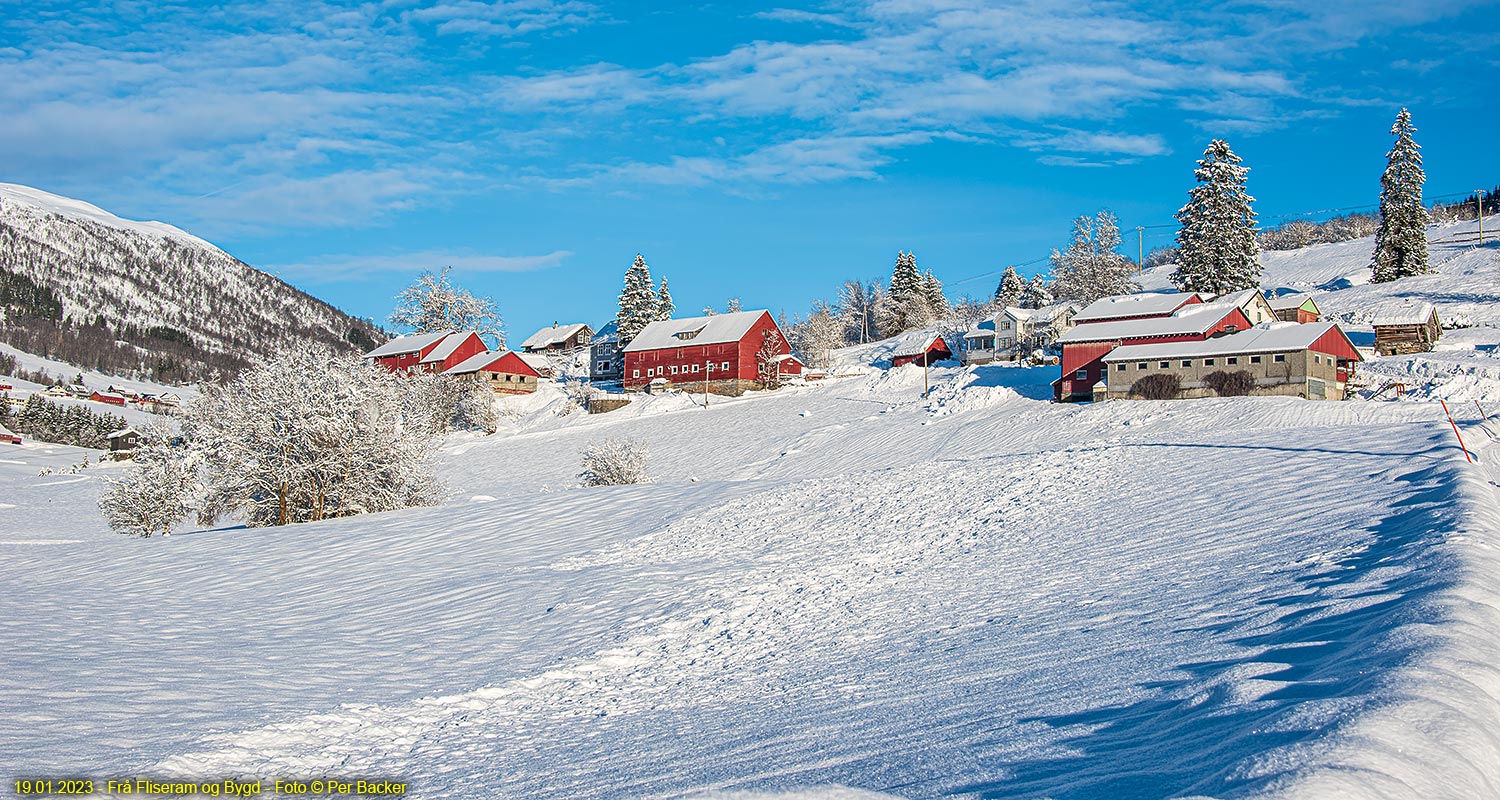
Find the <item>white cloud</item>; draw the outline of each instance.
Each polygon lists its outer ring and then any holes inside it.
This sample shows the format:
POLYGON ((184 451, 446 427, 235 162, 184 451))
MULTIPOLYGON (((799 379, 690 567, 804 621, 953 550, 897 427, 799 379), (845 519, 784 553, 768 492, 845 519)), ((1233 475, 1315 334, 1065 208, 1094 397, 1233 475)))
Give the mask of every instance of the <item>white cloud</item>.
POLYGON ((528 272, 558 268, 572 255, 573 251, 557 250, 543 255, 521 256, 488 255, 459 251, 428 250, 417 252, 369 255, 347 254, 331 255, 303 262, 267 266, 264 270, 284 278, 311 285, 334 282, 348 278, 392 273, 411 274, 451 267, 458 273, 528 272))

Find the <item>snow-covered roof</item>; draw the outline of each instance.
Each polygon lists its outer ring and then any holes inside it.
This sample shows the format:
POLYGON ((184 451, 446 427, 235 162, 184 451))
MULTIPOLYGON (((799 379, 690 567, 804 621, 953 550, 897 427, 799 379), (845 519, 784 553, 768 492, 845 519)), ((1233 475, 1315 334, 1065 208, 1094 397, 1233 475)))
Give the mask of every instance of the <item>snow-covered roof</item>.
POLYGON ((404 335, 396 338, 384 344, 365 354, 364 358, 371 358, 401 355, 414 352, 418 352, 429 345, 451 335, 452 331, 404 335))
POLYGON ((1309 295, 1301 293, 1292 293, 1272 296, 1268 296, 1267 301, 1273 310, 1278 311, 1290 310, 1298 308, 1311 299, 1309 295))
POLYGON ((1282 352, 1306 349, 1331 329, 1337 329, 1337 325, 1327 322, 1300 324, 1293 322, 1262 323, 1246 331, 1199 341, 1192 341, 1129 345, 1117 348, 1102 359, 1107 363, 1177 358, 1209 357, 1247 353, 1282 352))
POLYGON ((1214 299, 1214 302, 1225 303, 1229 303, 1243 308, 1253 303, 1256 298, 1264 299, 1259 288, 1250 288, 1235 292, 1227 293, 1214 299))
POLYGON ((476 331, 462 331, 449 334, 420 362, 424 364, 444 361, 448 357, 471 336, 478 336, 476 331))
POLYGON ((522 353, 517 353, 518 357, 529 366, 540 372, 551 370, 552 364, 546 356, 538 354, 522 353))
POLYGON ((522 345, 522 349, 544 348, 565 342, 581 330, 589 328, 584 322, 564 325, 555 325, 541 329, 525 340, 522 345))
POLYGON ((95 391, 90 394, 90 396, 96 395, 103 398, 111 399, 115 399, 123 401, 127 399, 124 395, 111 392, 95 391))
POLYGON ((931 331, 915 331, 903 335, 898 338, 891 353, 892 358, 896 358, 922 355, 930 350, 934 343, 942 341, 941 334, 931 331))
POLYGON ((485 351, 472 356, 444 371, 444 375, 471 374, 480 370, 504 356, 506 352, 485 351))
POLYGON ((131 427, 128 427, 112 432, 106 435, 106 438, 111 440, 131 435, 139 435, 138 431, 131 427))
POLYGON ((1194 293, 1139 293, 1101 298, 1091 303, 1075 314, 1073 321, 1083 323, 1091 320, 1151 316, 1158 316, 1168 314, 1195 296, 1202 297, 1194 293))
POLYGON ((1057 339, 1058 343, 1105 341, 1124 339, 1176 335, 1202 334, 1240 307, 1231 303, 1201 303, 1185 306, 1170 316, 1088 323, 1079 325, 1057 339))
POLYGON ((1399 303, 1389 303, 1376 307, 1371 325, 1378 326, 1388 326, 1421 325, 1429 322, 1435 312, 1435 308, 1432 303, 1424 301, 1408 301, 1399 303))
POLYGON ((754 310, 715 315, 651 322, 624 348, 624 352, 635 352, 692 345, 721 344, 739 341, 767 311, 763 310, 754 310), (695 334, 684 339, 678 334, 695 334))

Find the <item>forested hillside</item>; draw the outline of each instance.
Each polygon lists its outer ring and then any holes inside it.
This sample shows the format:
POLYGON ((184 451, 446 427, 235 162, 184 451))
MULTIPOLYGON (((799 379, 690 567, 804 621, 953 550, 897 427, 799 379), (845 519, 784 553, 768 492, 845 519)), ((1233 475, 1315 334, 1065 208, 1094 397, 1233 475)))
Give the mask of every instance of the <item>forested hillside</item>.
POLYGON ((342 351, 367 349, 385 337, 378 329, 236 259, 209 243, 167 225, 124 220, 90 205, 20 186, 0 183, 0 340, 27 351, 111 374, 147 377, 172 384, 191 381, 215 371, 234 372, 251 360, 292 347, 315 345, 342 351))

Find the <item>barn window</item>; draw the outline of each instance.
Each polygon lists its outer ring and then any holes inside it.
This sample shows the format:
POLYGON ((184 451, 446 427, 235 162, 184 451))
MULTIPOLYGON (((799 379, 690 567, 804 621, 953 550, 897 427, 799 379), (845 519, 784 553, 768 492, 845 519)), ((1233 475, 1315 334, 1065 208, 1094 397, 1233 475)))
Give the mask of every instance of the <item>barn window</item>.
POLYGON ((639 378, 640 376, 640 371, 641 370, 637 369, 633 371, 633 376, 631 377, 639 378))
POLYGON ((1166 369, 1170 367, 1170 362, 1166 361, 1159 362, 1159 369, 1166 369))
POLYGON ((1191 360, 1181 360, 1181 367, 1185 368, 1189 368, 1193 365, 1191 360))
POLYGON ((1211 358, 1205 358, 1204 361, 1204 366, 1206 367, 1215 365, 1215 359, 1211 358))
POLYGON ((1250 356, 1250 364, 1258 364, 1262 363, 1262 356, 1250 356))
POLYGON ((721 369, 727 371, 730 367, 729 362, 722 362, 721 369))
POLYGON ((1146 370, 1149 366, 1147 362, 1140 362, 1136 365, 1138 370, 1146 370))
POLYGON ((1277 363, 1285 362, 1285 354, 1275 354, 1273 357, 1273 361, 1277 363))
POLYGON ((673 375, 678 374, 679 370, 677 365, 673 365, 670 367, 670 371, 673 375))
POLYGON ((1075 379, 1080 380, 1086 380, 1088 376, 1087 370, 1081 369, 1076 371, 1075 375, 1075 379))
POLYGON ((695 363, 695 364, 692 365, 691 370, 694 374, 695 373, 699 372, 699 365, 695 363))
POLYGON ((707 371, 711 372, 715 370, 715 363, 709 362, 706 367, 707 371))
POLYGON ((1227 365, 1238 365, 1238 357, 1229 357, 1225 360, 1227 365))
POLYGON ((1127 365, 1123 363, 1116 364, 1116 371, 1119 372, 1126 371, 1127 365))

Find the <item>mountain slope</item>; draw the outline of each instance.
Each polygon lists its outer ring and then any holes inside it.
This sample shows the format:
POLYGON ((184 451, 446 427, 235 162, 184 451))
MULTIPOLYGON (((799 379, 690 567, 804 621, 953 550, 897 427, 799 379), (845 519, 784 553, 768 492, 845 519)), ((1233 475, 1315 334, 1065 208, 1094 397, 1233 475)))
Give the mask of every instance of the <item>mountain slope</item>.
POLYGON ((203 240, 163 223, 125 220, 89 204, 21 186, 0 183, 0 339, 19 348, 107 372, 148 376, 175 383, 200 377, 212 370, 230 371, 289 346, 319 345, 345 351, 369 347, 383 337, 376 328, 253 268, 203 240))

